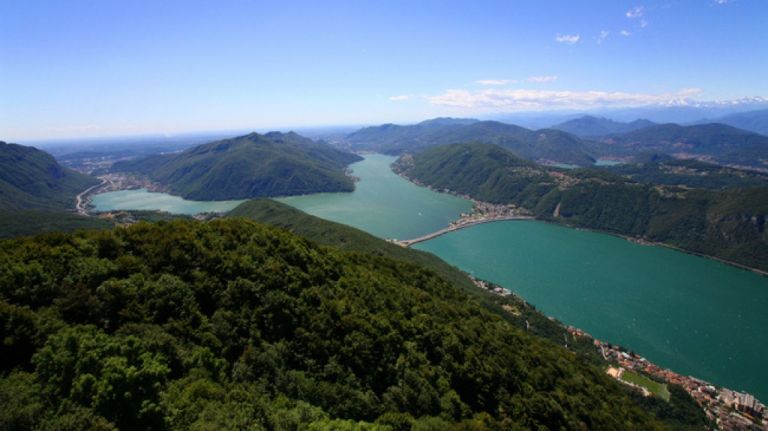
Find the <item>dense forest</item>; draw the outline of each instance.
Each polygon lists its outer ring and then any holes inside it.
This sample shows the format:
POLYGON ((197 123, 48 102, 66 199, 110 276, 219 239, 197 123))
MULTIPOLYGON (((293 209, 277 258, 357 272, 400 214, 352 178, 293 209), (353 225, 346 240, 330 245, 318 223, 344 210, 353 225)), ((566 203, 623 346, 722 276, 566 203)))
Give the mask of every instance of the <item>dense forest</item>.
POLYGON ((490 202, 515 204, 530 210, 539 218, 662 242, 691 251, 728 260, 762 270, 768 270, 768 231, 765 226, 768 215, 768 187, 710 190, 646 184, 602 170, 594 169, 563 170, 539 166, 519 158, 500 147, 482 144, 457 144, 433 148, 400 159, 395 168, 416 180, 439 189, 447 189, 490 202))
POLYGON ((344 172, 347 165, 362 158, 356 155, 336 149, 323 142, 316 142, 292 132, 288 133, 271 132, 263 135, 256 133, 197 146, 179 153, 159 155, 115 163, 111 171, 136 173, 145 176, 167 187, 170 192, 192 200, 221 200, 242 199, 265 196, 281 196, 325 192, 353 191, 354 183, 344 172))
POLYGON ((52 234, 0 242, 0 324, 3 329, 0 429, 348 429, 358 424, 362 429, 651 429, 661 426, 634 404, 620 386, 578 356, 520 330, 488 311, 430 270, 387 258, 320 247, 298 236, 238 218, 211 222, 173 221, 79 234, 52 234))

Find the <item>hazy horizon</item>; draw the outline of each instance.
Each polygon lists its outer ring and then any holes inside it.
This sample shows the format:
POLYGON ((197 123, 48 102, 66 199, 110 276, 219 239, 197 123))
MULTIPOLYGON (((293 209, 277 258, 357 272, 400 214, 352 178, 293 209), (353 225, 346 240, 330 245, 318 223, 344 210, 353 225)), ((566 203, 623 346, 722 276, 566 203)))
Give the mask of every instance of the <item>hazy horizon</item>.
POLYGON ((230 1, 211 3, 192 1, 89 2, 77 0, 63 3, 37 1, 7 2, 0 6, 0 24, 4 30, 0 51, 5 63, 0 71, 0 140, 29 141, 185 133, 209 131, 309 128, 415 122, 439 116, 488 118, 510 113, 602 110, 642 106, 670 105, 768 96, 768 84, 762 76, 768 65, 768 38, 761 37, 768 3, 745 0, 591 2, 587 5, 556 2, 413 2, 360 3, 300 1, 276 4, 230 1))

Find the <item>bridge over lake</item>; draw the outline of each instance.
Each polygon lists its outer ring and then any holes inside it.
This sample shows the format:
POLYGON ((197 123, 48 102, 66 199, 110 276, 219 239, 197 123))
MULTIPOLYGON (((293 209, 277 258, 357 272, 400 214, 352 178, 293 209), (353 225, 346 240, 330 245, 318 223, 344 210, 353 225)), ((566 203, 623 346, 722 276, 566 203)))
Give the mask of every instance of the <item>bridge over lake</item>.
POLYGON ((481 224, 500 221, 515 220, 531 220, 535 218, 531 216, 525 216, 515 215, 513 216, 503 216, 486 218, 472 221, 460 222, 439 230, 416 238, 404 240, 395 240, 392 242, 404 247, 408 247, 414 244, 430 240, 437 237, 457 230, 481 224))

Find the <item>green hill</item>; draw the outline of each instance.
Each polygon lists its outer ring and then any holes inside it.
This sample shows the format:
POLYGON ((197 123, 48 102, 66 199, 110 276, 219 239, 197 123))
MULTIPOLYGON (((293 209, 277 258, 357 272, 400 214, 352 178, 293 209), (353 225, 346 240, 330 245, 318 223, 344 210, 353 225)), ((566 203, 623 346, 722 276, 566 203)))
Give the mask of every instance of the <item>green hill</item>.
POLYGON ((768 218, 768 187, 740 188, 715 191, 638 183, 628 178, 598 169, 559 170, 530 164, 501 148, 483 144, 458 144, 428 149, 409 158, 401 158, 395 169, 425 184, 441 189, 449 189, 485 201, 499 203, 513 203, 529 209, 539 218, 662 242, 694 252, 729 260, 750 267, 768 270, 768 230, 765 223, 768 218))
POLYGON ((37 209, 48 210, 61 210, 74 209, 76 195, 91 186, 100 183, 97 179, 90 177, 60 166, 50 154, 32 147, 10 144, 0 141, 0 211, 29 210, 37 209))
POLYGON ((95 178, 90 177, 59 165, 51 155, 36 148, 0 142, 0 238, 54 231, 69 231, 77 229, 91 229, 106 228, 110 224, 101 220, 80 216, 74 213, 75 195, 100 182, 95 178))
POLYGON ((2 242, 0 255, 0 320, 5 336, 0 352, 0 401, 0 429, 353 429, 407 430, 440 429, 484 430, 501 429, 660 429, 660 425, 629 399, 624 389, 599 369, 560 347, 525 333, 482 307, 433 272, 405 262, 319 246, 283 230, 262 226, 241 218, 209 222, 179 221, 137 225, 103 232, 48 235, 2 242))
POLYGON ((360 160, 359 156, 338 150, 324 143, 318 143, 291 132, 287 134, 273 132, 262 135, 255 133, 235 138, 218 141, 198 146, 176 154, 158 155, 136 160, 115 163, 112 171, 138 173, 167 186, 170 192, 191 200, 227 200, 266 196, 279 196, 327 192, 351 191, 355 188, 352 179, 344 174, 344 169, 348 164, 360 160))
POLYGON ((608 156, 631 155, 646 152, 657 152, 666 153, 686 158, 699 158, 721 164, 729 164, 762 168, 768 168, 768 137, 722 124, 711 123, 702 125, 682 126, 675 124, 662 124, 608 137, 595 147, 595 152, 608 156))
POLYGON ((404 152, 416 152, 432 146, 465 142, 476 142, 499 145, 528 160, 561 162, 583 166, 593 165, 594 159, 590 154, 585 143, 575 136, 559 130, 545 129, 535 131, 513 125, 492 121, 458 122, 444 122, 432 120, 410 126, 387 125, 366 128, 348 135, 347 140, 355 149, 378 151, 387 154, 398 155, 404 152))
POLYGON ((606 118, 587 115, 582 117, 574 119, 552 126, 551 128, 567 132, 580 137, 597 137, 612 134, 624 133, 656 125, 656 123, 644 119, 640 119, 630 122, 619 122, 606 118))

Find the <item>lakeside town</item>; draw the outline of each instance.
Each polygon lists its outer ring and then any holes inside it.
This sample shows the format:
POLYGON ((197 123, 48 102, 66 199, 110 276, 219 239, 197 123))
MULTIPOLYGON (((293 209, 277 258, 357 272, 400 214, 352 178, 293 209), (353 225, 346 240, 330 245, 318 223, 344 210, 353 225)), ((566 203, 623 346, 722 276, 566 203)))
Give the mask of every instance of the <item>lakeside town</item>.
MULTIPOLYGON (((750 394, 716 386, 706 381, 694 377, 681 375, 671 370, 659 366, 649 361, 643 357, 618 346, 598 340, 582 330, 568 325, 567 332, 575 337, 589 337, 604 359, 616 365, 607 369, 607 374, 621 382, 633 386, 639 386, 622 379, 623 371, 628 370, 648 375, 669 384, 679 385, 703 408, 708 419, 716 424, 718 428, 725 431, 738 430, 747 430, 764 431, 768 430, 768 412, 765 405, 750 394)), ((644 395, 651 396, 647 388, 640 388, 644 395)))
POLYGON ((76 212, 81 215, 89 215, 89 207, 92 197, 97 194, 122 190, 131 190, 144 188, 151 192, 161 192, 166 190, 162 186, 145 178, 127 174, 119 173, 109 173, 96 177, 102 181, 102 182, 85 190, 76 196, 76 212))
MULTIPOLYGON (((718 430, 729 431, 768 431, 768 408, 751 394, 717 386, 698 378, 683 375, 659 366, 636 354, 620 346, 601 341, 581 329, 571 326, 565 326, 566 332, 574 338, 585 338, 593 344, 603 359, 612 364, 606 368, 606 374, 624 384, 635 388, 645 396, 659 396, 646 387, 623 378, 625 372, 639 374, 643 380, 647 375, 662 383, 659 385, 670 384, 681 386, 703 410, 707 418, 718 430)), ((528 304, 524 300, 510 290, 484 280, 469 276, 477 287, 503 297, 513 296, 528 304)), ((505 310, 510 311, 506 306, 505 310)))

